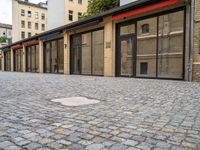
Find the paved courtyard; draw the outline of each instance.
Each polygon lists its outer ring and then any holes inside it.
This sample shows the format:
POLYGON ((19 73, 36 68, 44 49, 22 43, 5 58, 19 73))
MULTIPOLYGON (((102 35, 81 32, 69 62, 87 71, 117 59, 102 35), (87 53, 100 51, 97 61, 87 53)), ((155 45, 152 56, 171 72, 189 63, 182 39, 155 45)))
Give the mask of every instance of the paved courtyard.
POLYGON ((12 73, 0 72, 0 149, 12 150, 25 149, 31 149, 46 150, 50 149, 89 150, 137 150, 141 149, 145 150, 152 149, 163 150, 168 149, 177 150, 200 149, 200 83, 191 83, 180 81, 154 80, 146 79, 114 78, 79 76, 73 76, 42 74, 16 73, 12 73), (100 100, 100 103, 92 105, 73 107, 64 106, 59 103, 51 102, 52 99, 58 98, 81 97, 100 100))

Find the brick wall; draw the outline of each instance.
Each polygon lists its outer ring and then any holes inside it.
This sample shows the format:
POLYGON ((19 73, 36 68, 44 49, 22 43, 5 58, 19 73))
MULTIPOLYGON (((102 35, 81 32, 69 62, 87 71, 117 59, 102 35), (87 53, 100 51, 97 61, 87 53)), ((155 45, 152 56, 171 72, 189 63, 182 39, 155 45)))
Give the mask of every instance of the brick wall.
POLYGON ((195 20, 194 35, 194 57, 193 72, 193 80, 196 81, 200 81, 200 1, 198 0, 196 0, 195 13, 195 20))

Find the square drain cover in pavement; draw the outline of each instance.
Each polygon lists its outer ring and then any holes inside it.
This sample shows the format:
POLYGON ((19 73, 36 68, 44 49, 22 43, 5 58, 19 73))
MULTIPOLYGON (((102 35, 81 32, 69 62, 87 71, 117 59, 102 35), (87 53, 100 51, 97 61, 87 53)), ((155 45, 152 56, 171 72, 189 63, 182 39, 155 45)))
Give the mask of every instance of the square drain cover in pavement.
POLYGON ((62 104, 62 105, 69 106, 78 106, 87 105, 96 104, 100 102, 100 101, 93 99, 89 99, 85 97, 71 97, 69 98, 54 99, 50 101, 57 102, 58 102, 62 104))

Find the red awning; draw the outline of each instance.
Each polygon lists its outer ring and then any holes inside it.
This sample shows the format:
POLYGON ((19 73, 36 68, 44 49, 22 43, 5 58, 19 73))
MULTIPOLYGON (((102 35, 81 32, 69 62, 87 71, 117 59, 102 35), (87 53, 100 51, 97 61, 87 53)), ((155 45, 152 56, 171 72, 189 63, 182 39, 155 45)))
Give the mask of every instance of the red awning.
POLYGON ((17 49, 22 47, 22 45, 21 44, 18 44, 14 45, 10 48, 13 49, 17 49))
POLYGON ((133 10, 128 12, 113 16, 112 19, 113 20, 117 20, 122 19, 128 17, 129 17, 143 13, 147 12, 161 8, 168 6, 169 6, 173 5, 178 4, 182 1, 180 0, 167 0, 159 3, 144 7, 133 10))
POLYGON ((26 46, 38 44, 40 42, 37 40, 31 40, 33 41, 24 42, 23 45, 26 46))

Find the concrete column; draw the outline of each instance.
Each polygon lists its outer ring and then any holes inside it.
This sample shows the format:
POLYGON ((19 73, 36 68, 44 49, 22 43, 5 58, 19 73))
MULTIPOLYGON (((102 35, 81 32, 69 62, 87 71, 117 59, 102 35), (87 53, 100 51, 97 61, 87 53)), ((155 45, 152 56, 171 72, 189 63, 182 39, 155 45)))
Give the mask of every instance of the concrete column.
POLYGON ((69 33, 65 33, 64 36, 64 74, 69 75, 70 73, 70 38, 69 33))
POLYGON ((112 19, 108 17, 103 21, 105 21, 104 32, 104 76, 111 76, 111 77, 115 76, 115 65, 114 61, 115 62, 114 44, 113 40, 114 42, 113 36, 114 38, 113 30, 113 26, 112 19))
POLYGON ((43 62, 44 62, 43 57, 43 41, 39 41, 39 71, 40 73, 44 73, 44 69, 43 62))
POLYGON ((26 48, 23 44, 22 52, 23 50, 23 72, 26 72, 26 48))
POLYGON ((14 70, 14 51, 15 50, 11 49, 11 57, 10 55, 11 59, 11 72, 15 71, 14 70))

